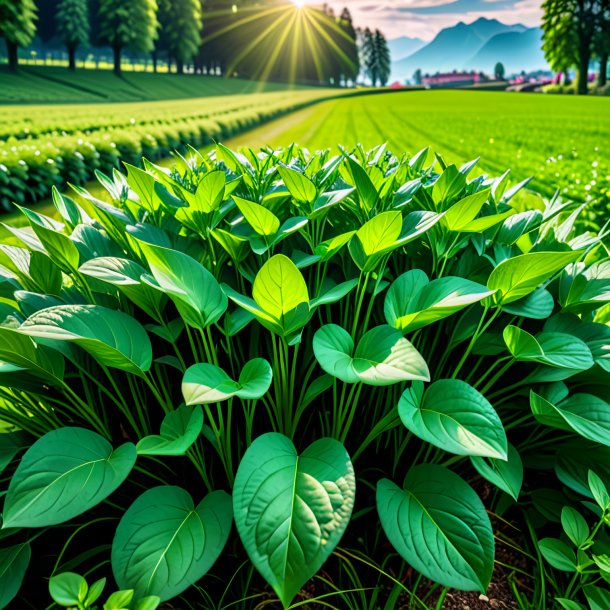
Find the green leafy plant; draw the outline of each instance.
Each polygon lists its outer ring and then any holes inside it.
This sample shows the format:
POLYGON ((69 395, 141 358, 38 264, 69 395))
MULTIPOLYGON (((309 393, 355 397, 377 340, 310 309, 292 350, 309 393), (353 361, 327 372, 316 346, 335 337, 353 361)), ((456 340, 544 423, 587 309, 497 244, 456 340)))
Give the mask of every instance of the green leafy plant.
POLYGON ((541 609, 557 598, 564 608, 603 607, 608 570, 610 319, 610 263, 606 230, 580 235, 575 228, 580 209, 555 197, 540 210, 520 210, 518 200, 527 181, 510 187, 508 175, 471 177, 477 161, 457 167, 425 150, 411 157, 396 157, 384 147, 312 153, 300 148, 231 151, 219 143, 208 156, 190 149, 170 172, 149 162, 97 178, 109 195, 104 201, 75 186, 73 198, 53 191, 54 218, 23 208, 30 228, 11 228, 11 238, 0 245, 0 457, 4 500, 0 536, 0 608, 17 598, 36 599, 39 588, 22 585, 50 577, 50 593, 56 604, 79 608, 99 607, 106 578, 120 588, 101 607, 147 609, 179 597, 185 607, 221 608, 344 602, 345 607, 441 607, 447 587, 485 593, 493 577, 496 540, 510 543, 542 580, 552 566, 552 587, 535 589, 530 604, 541 609), (531 536, 510 541, 501 523, 516 519, 531 536))

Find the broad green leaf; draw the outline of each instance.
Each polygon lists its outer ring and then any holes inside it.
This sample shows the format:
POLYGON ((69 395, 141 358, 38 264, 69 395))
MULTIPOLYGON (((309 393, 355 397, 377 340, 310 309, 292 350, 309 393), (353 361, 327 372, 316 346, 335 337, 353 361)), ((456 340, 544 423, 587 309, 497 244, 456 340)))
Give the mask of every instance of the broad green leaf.
POLYGON ((456 232, 467 231, 469 225, 479 214, 483 206, 490 196, 490 187, 465 197, 449 207, 441 220, 441 224, 450 230, 456 232))
POLYGON ((572 335, 561 333, 540 333, 535 337, 519 327, 508 325, 503 332, 503 337, 508 348, 513 357, 518 361, 533 362, 550 366, 581 371, 591 368, 594 363, 591 351, 585 343, 572 335))
POLYGON ((217 241, 235 262, 240 263, 245 260, 250 252, 250 243, 247 238, 236 235, 218 228, 211 231, 212 237, 217 241))
POLYGON ((478 473, 488 481, 507 493, 517 501, 523 481, 523 465, 519 454, 514 446, 509 443, 508 445, 507 460, 493 458, 471 457, 471 461, 478 473))
POLYGON ((314 203, 312 212, 308 216, 312 221, 320 217, 324 214, 332 207, 340 203, 353 193, 355 189, 351 188, 321 193, 314 203))
POLYGON ((49 581, 49 592, 52 598, 58 605, 66 607, 82 606, 87 596, 89 589, 87 582, 83 577, 78 574, 71 572, 66 572, 51 577, 49 581))
POLYGON ((354 231, 350 231, 329 239, 317 245, 314 252, 321 257, 321 261, 325 262, 329 260, 343 248, 352 238, 356 232, 354 231))
POLYGON ((564 598, 560 598, 556 597, 554 601, 558 602, 563 610, 585 610, 585 607, 581 604, 575 601, 564 598))
POLYGON ((192 327, 203 329, 217 322, 225 312, 228 304, 227 297, 214 277, 206 268, 194 259, 184 253, 171 249, 140 242, 141 247, 149 264, 152 273, 160 289, 172 299, 184 320, 192 327))
POLYGON ((356 189, 360 203, 361 208, 368 212, 372 210, 377 202, 378 198, 378 192, 366 171, 361 165, 352 158, 348 156, 346 159, 346 168, 356 189))
POLYGON ((43 340, 66 341, 80 346, 92 355, 97 361, 106 366, 117 368, 140 376, 150 368, 152 361, 152 347, 147 332, 136 319, 122 312, 95 305, 63 305, 44 309, 32 315, 24 322, 19 331, 30 336, 43 340))
POLYGON ((199 182, 195 194, 185 190, 185 197, 189 203, 190 207, 190 211, 196 211, 206 213, 211 213, 219 207, 225 195, 226 181, 226 174, 222 171, 215 171, 207 172, 199 182))
POLYGON ((384 531, 394 547, 407 563, 426 577, 445 586, 465 590, 485 591, 491 579, 494 560, 494 541, 491 524, 482 501, 468 484, 457 475, 444 467, 433 465, 419 465, 408 471, 403 490, 387 479, 380 480, 377 486, 377 508, 384 531))
POLYGON ((604 511, 610 510, 610 494, 606 485, 602 480, 594 471, 590 470, 588 473, 588 480, 589 488, 593 497, 599 506, 604 511))
POLYGON ((270 211, 261 205, 241 198, 236 196, 232 196, 239 210, 247 222, 258 235, 265 236, 271 236, 276 234, 280 227, 280 220, 270 211))
POLYGON ((566 268, 560 277, 559 286, 559 301, 564 311, 577 313, 590 311, 601 306, 605 303, 610 302, 610 258, 593 264, 586 269, 584 263, 577 263, 566 268))
POLYGON ((487 285, 490 290, 498 291, 494 298, 497 304, 505 305, 523 298, 535 290, 543 283, 569 264, 574 262, 581 256, 581 252, 534 252, 517 256, 503 261, 494 269, 489 277, 487 285))
POLYGON ((54 184, 51 189, 53 204, 60 216, 69 226, 74 227, 83 221, 83 213, 81 208, 70 198, 60 193, 60 192, 54 184))
POLYGON ((603 588, 592 585, 585 585, 583 589, 591 610, 607 610, 610 606, 610 592, 607 588, 603 588))
POLYGON ((428 381, 430 377, 426 362, 410 342, 403 337, 400 331, 384 325, 373 328, 364 335, 355 349, 353 340, 347 331, 335 324, 322 326, 315 334, 313 341, 314 355, 324 371, 346 383, 362 382, 369 385, 382 386, 410 380, 419 380, 428 381))
POLYGON ((610 484, 610 448, 578 437, 558 446, 555 464, 555 471, 559 480, 566 486, 580 494, 588 497, 592 497, 589 485, 588 476, 589 470, 592 470, 610 484))
POLYGON ((127 182, 131 190, 138 196, 141 205, 146 211, 153 212, 158 208, 159 199, 154 190, 156 181, 153 175, 128 163, 123 163, 127 171, 127 182))
POLYGON ((421 328, 453 314, 472 304, 480 301, 494 293, 486 287, 466 279, 458 277, 447 277, 429 281, 428 277, 422 270, 414 269, 399 276, 391 285, 386 296, 384 304, 384 312, 387 323, 405 333, 421 328))
POLYGON ((150 435, 143 438, 137 443, 136 447, 138 455, 158 455, 169 456, 184 455, 200 435, 203 425, 203 413, 201 407, 192 408, 184 405, 165 416, 161 426, 159 435, 150 435))
POLYGON ((363 272, 371 272, 379 261, 381 256, 394 248, 401 234, 403 225, 402 214, 397 211, 390 211, 380 213, 367 222, 358 230, 349 243, 349 251, 354 261, 363 272))
POLYGON ((565 533, 575 546, 579 547, 587 541, 589 534, 589 528, 585 519, 576 509, 567 506, 562 509, 561 518, 562 527, 565 533))
POLYGON ((233 493, 233 503, 237 529, 251 561, 275 591, 285 608, 289 606, 293 598, 307 581, 316 574, 339 542, 349 522, 355 499, 355 477, 349 456, 344 448, 338 441, 328 438, 317 440, 300 455, 288 438, 277 433, 268 433, 256 439, 243 457, 236 476, 233 493))
POLYGON ((550 292, 544 288, 538 288, 527 296, 503 306, 502 310, 513 315, 534 319, 543 320, 548 318, 552 314, 554 307, 554 299, 550 292))
POLYGON ((241 372, 238 381, 232 380, 221 368, 211 364, 205 363, 193 365, 186 371, 182 383, 182 393, 187 405, 196 405, 220 402, 236 396, 244 400, 253 400, 261 398, 269 389, 272 379, 272 369, 268 362, 260 357, 246 363, 241 372))
POLYGON ((581 393, 572 395, 556 404, 531 391, 530 396, 530 403, 533 413, 537 420, 546 425, 575 432, 584 438, 610 447, 610 405, 599 397, 589 394, 581 393))
POLYGON ((358 279, 354 279, 343 282, 328 289, 324 290, 325 286, 323 284, 323 292, 316 298, 311 300, 311 306, 312 308, 324 305, 336 303, 346 296, 358 285, 358 279))
POLYGON ((161 303, 163 298, 161 293, 140 280, 148 272, 142 266, 133 261, 116 257, 98 257, 85 262, 79 269, 79 273, 116 287, 129 299, 148 314, 155 319, 163 308, 161 303))
POLYGON ((280 164, 277 168, 280 175, 284 183, 288 189, 293 199, 299 202, 311 204, 316 200, 317 194, 317 189, 310 179, 300 172, 286 166, 280 164))
POLYGON ((147 491, 137 498, 123 516, 117 528, 112 545, 111 562, 115 580, 121 589, 134 589, 136 597, 155 595, 165 601, 177 596, 201 579, 217 560, 227 541, 232 523, 231 499, 224 491, 211 492, 196 507, 191 497, 185 490, 174 486, 160 486, 147 491))
POLYGON ((403 393, 398 405, 399 416, 406 427, 420 438, 449 452, 461 455, 489 457, 503 460, 507 459, 507 439, 501 420, 491 405, 482 394, 465 382, 457 379, 436 380, 424 391, 424 383, 416 382, 403 393))
POLYGON ((432 197, 434 201, 441 209, 445 209, 447 204, 461 193, 466 185, 466 177, 463 173, 459 171, 455 165, 449 165, 437 179, 432 188, 432 197))
POLYGON ((573 549, 561 540, 552 538, 544 538, 538 542, 538 547, 544 558, 552 567, 561 571, 572 572, 576 572, 576 555, 573 549))
POLYGON ((38 440, 27 450, 10 482, 5 501, 3 517, 3 529, 11 527, 44 527, 65 522, 85 512, 98 504, 118 488, 131 472, 136 460, 136 450, 133 444, 127 443, 114 450, 107 440, 87 429, 66 427, 49 432, 38 440))
POLYGON ((15 431, 17 432, 0 433, 0 475, 4 470, 21 450, 25 449, 31 445, 33 439, 29 435, 22 431, 15 431))
POLYGON ((103 610, 123 610, 129 606, 133 598, 135 593, 133 589, 118 591, 111 594, 106 602, 103 607, 103 610))
POLYGON ((29 544, 20 544, 0 549, 0 609, 5 608, 11 601, 15 599, 20 589, 31 558, 31 549, 29 544))
POLYGON ((8 363, 29 371, 37 377, 44 380, 53 385, 64 378, 65 367, 64 359, 56 352, 46 347, 37 344, 28 336, 21 334, 18 330, 6 327, 0 327, 0 361, 8 363))

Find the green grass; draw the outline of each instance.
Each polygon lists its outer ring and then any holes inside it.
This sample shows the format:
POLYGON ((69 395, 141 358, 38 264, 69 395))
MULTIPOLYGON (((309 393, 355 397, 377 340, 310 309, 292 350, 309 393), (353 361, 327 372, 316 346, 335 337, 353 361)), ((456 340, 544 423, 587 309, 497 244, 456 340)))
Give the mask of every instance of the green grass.
POLYGON ((571 197, 584 200, 590 195, 610 199, 610 156, 607 145, 610 140, 610 99, 495 92, 455 91, 417 91, 332 100, 290 115, 233 139, 231 145, 285 145, 294 141, 311 148, 333 147, 339 141, 350 147, 359 142, 368 148, 387 140, 391 151, 413 153, 427 146, 445 156, 448 161, 462 163, 480 154, 482 171, 498 174, 510 167, 517 179, 535 176, 532 187, 550 196, 558 187, 571 197))
POLYGON ((73 72, 66 68, 25 66, 17 73, 13 73, 4 68, 0 68, 0 103, 10 104, 17 103, 49 104, 103 102, 124 102, 178 99, 200 97, 244 94, 248 93, 281 91, 290 88, 302 89, 302 87, 276 83, 261 83, 240 79, 228 79, 220 77, 193 75, 159 74, 140 72, 124 72, 121 77, 115 76, 111 70, 79 69, 73 72))

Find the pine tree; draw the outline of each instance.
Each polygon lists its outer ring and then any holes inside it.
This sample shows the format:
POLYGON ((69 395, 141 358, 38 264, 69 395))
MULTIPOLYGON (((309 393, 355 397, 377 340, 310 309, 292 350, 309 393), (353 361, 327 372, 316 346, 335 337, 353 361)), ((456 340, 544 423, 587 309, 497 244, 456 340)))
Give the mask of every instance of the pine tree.
POLYGON ((80 45, 87 44, 89 39, 89 17, 87 0, 60 0, 56 13, 57 33, 66 46, 69 58, 69 68, 74 71, 76 67, 76 51, 80 45))
POLYGON ((158 27, 156 0, 99 0, 100 38, 111 46, 114 53, 114 71, 116 75, 121 75, 121 54, 123 49, 127 47, 135 51, 148 52, 153 49, 158 27))
POLYGON ((373 32, 367 27, 362 34, 361 52, 362 60, 362 64, 366 75, 370 79, 373 86, 377 86, 378 76, 378 71, 377 52, 375 44, 373 32))
POLYGON ((159 3, 159 18, 163 38, 170 57, 176 62, 176 69, 178 73, 183 73, 184 65, 195 57, 201 43, 202 15, 200 0, 174 0, 170 3, 166 0, 159 3))
POLYGON ((18 66, 18 48, 28 45, 32 40, 36 32, 37 9, 34 0, 0 0, 0 37, 4 38, 6 43, 9 66, 12 70, 16 70, 18 66))
POLYGON ((349 61, 349 65, 344 68, 344 79, 355 82, 358 76, 360 69, 359 54, 357 44, 357 35, 353 23, 351 14, 348 8, 344 8, 339 18, 338 23, 339 27, 345 33, 345 38, 340 41, 340 46, 345 49, 345 53, 349 61))
POLYGON ((377 72, 381 85, 385 87, 388 83, 391 73, 391 54, 385 36, 378 30, 376 30, 374 36, 374 44, 376 52, 377 72))

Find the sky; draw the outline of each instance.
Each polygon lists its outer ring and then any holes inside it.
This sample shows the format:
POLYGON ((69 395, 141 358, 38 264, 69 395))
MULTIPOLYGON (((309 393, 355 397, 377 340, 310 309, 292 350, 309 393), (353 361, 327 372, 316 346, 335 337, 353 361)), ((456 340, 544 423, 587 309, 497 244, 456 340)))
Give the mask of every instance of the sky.
MULTIPOLYGON (((539 26, 542 12, 540 7, 542 0, 383 0, 376 2, 369 0, 326 0, 337 12, 347 5, 352 13, 356 26, 378 28, 389 38, 407 36, 430 40, 443 28, 455 24, 459 21, 470 23, 481 17, 494 18, 504 23, 510 24, 521 23, 527 26, 539 26)), ((319 5, 321 0, 304 0, 308 4, 319 5)))

